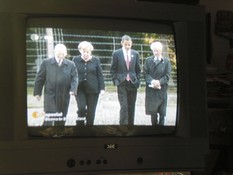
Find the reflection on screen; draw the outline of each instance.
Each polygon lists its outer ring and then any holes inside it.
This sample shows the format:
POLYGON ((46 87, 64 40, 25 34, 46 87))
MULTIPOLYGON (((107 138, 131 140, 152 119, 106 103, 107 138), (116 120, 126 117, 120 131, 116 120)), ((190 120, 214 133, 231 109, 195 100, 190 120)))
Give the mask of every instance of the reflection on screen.
MULTIPOLYGON (((145 89, 147 85, 144 76, 143 68, 147 58, 153 55, 150 44, 155 41, 159 41, 164 45, 162 55, 170 60, 171 66, 171 75, 168 82, 167 99, 165 126, 175 126, 176 122, 177 108, 177 71, 175 50, 174 35, 172 34, 145 33, 139 32, 108 31, 100 30, 85 30, 62 28, 27 28, 27 95, 27 107, 28 127, 36 127, 43 126, 44 121, 49 121, 52 127, 56 121, 63 121, 64 125, 67 126, 86 125, 86 118, 84 117, 78 116, 78 107, 76 97, 71 95, 68 103, 67 115, 64 117, 59 117, 63 115, 60 111, 53 110, 49 113, 45 111, 44 105, 45 97, 45 91, 42 91, 41 98, 39 101, 33 94, 36 77, 41 68, 41 64, 45 59, 54 57, 54 46, 59 43, 65 44, 68 53, 66 59, 72 61, 74 57, 80 55, 80 53, 77 48, 80 42, 87 41, 93 45, 94 49, 92 52, 93 57, 99 58, 105 85, 105 93, 99 95, 98 101, 96 107, 93 126, 120 125, 120 112, 121 112, 117 90, 117 87, 113 85, 111 70, 112 56, 114 51, 122 47, 121 38, 124 35, 129 35, 132 39, 132 48, 138 52, 140 57, 140 66, 141 70, 140 79, 141 84, 137 91, 136 101, 135 106, 134 125, 139 126, 151 126, 151 116, 145 113, 145 89)), ((48 84, 52 82, 44 82, 48 84)))

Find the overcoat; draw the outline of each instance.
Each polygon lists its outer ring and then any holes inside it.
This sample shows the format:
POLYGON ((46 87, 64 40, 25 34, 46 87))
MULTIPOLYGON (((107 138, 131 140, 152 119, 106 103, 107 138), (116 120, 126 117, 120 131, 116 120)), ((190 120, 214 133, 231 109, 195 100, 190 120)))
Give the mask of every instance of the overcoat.
POLYGON ((37 74, 35 82, 34 91, 34 95, 42 95, 42 90, 44 86, 44 111, 48 113, 62 112, 64 118, 67 113, 70 99, 70 95, 69 92, 71 91, 75 93, 76 93, 78 84, 78 75, 77 70, 75 64, 71 61, 67 59, 64 59, 61 65, 59 66, 55 58, 48 58, 43 61, 37 74))
MULTIPOLYGON (((151 113, 158 112, 158 108, 162 101, 167 100, 167 96, 168 82, 170 78, 171 74, 171 66, 170 62, 168 58, 162 58, 160 62, 157 65, 154 61, 154 56, 152 56, 147 58, 144 64, 143 69, 144 76, 146 83, 146 91, 145 102, 146 114, 150 115, 151 113), (150 87, 149 86, 149 85, 154 78, 154 80, 158 80, 160 81, 161 89, 154 89, 150 87)), ((166 112, 166 109, 161 110, 166 112)), ((163 107, 166 108, 166 106, 163 107)))

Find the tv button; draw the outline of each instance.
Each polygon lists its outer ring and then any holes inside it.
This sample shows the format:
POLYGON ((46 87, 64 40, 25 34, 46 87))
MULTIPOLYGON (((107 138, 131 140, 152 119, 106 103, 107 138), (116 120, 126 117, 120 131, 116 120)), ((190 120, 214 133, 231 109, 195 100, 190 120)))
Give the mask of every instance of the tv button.
POLYGON ((73 159, 68 159, 67 162, 67 166, 70 168, 72 168, 76 165, 76 161, 73 159))
POLYGON ((143 165, 143 158, 139 157, 137 160, 137 163, 141 165, 142 163, 143 165))

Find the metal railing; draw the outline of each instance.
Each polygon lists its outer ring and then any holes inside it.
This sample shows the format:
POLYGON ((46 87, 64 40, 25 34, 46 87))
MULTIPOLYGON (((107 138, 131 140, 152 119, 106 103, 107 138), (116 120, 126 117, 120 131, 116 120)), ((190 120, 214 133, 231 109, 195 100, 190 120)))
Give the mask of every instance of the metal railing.
MULTIPOLYGON (((93 44, 94 48, 93 55, 99 57, 102 66, 103 72, 104 77, 106 84, 112 84, 111 80, 110 69, 111 62, 112 56, 113 51, 121 47, 120 41, 121 39, 121 33, 119 33, 119 36, 113 36, 107 33, 98 34, 88 34, 75 32, 63 29, 53 29, 49 28, 49 33, 47 28, 31 28, 27 30, 27 41, 26 39, 27 47, 27 85, 33 85, 36 74, 43 59, 50 57, 53 52, 53 45, 58 43, 62 43, 66 45, 68 49, 68 56, 67 58, 71 60, 73 56, 78 55, 77 47, 80 42, 84 40, 89 41, 93 44)), ((175 53, 174 39, 172 37, 165 35, 159 35, 154 39, 159 39, 164 45, 164 56, 169 58, 173 55, 173 61, 171 61, 173 69, 172 74, 172 81, 170 81, 170 86, 176 86, 177 82, 176 64, 175 53)), ((150 44, 145 42, 145 38, 131 35, 133 42, 133 49, 137 50, 140 55, 140 59, 141 65, 142 67, 147 56, 153 55, 150 49, 150 44)), ((142 85, 145 84, 143 77, 141 76, 142 85)))

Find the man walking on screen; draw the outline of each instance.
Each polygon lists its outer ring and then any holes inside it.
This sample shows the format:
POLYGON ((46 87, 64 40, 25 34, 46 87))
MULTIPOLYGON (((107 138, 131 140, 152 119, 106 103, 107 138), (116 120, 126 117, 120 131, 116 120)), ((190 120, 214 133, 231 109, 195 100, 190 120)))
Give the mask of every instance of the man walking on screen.
POLYGON ((78 75, 77 70, 75 64, 71 61, 64 58, 67 54, 67 50, 65 45, 61 44, 57 44, 54 49, 54 57, 52 58, 45 59, 42 63, 36 77, 34 89, 34 95, 39 101, 41 98, 43 86, 44 88, 44 107, 45 117, 43 125, 45 126, 58 125, 65 125, 66 116, 68 109, 70 99, 70 95, 75 95, 77 91, 78 81, 78 75))
POLYGON ((112 76, 113 84, 117 86, 118 99, 120 104, 120 125, 133 125, 134 123, 135 104, 137 95, 137 89, 139 88, 140 82, 140 62, 139 53, 131 48, 132 46, 132 40, 130 36, 126 35, 124 35, 121 40, 121 42, 122 48, 117 50, 113 53, 111 67, 111 71, 110 69, 112 76))
POLYGON ((170 78, 171 74, 171 64, 169 59, 162 56, 163 46, 161 42, 153 42, 150 47, 153 53, 153 56, 147 57, 143 69, 145 79, 146 83, 146 93, 145 102, 146 114, 151 115, 151 121, 152 125, 163 125, 165 124, 165 120, 167 107, 167 96, 168 82, 170 78))

